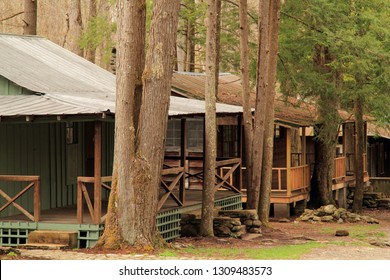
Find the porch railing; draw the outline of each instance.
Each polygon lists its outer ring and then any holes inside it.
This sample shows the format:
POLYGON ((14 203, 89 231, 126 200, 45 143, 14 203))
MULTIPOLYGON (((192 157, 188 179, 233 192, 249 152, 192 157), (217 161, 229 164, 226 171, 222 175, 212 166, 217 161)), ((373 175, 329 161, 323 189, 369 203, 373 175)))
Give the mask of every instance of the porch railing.
POLYGON ((161 173, 161 187, 165 193, 160 197, 158 205, 158 210, 160 210, 168 198, 169 196, 176 202, 178 206, 183 206, 184 202, 184 186, 179 186, 179 197, 173 192, 183 178, 185 173, 184 167, 170 167, 165 165, 165 167, 161 173))
POLYGON ((90 215, 94 224, 98 224, 105 220, 105 216, 101 217, 101 187, 108 190, 112 190, 110 185, 106 184, 112 181, 112 176, 107 176, 105 177, 101 177, 101 185, 98 187, 99 189, 94 188, 93 195, 94 193, 94 202, 93 204, 90 196, 88 192, 87 185, 89 183, 91 184, 95 182, 95 177, 77 177, 77 217, 78 223, 83 224, 83 199, 85 199, 90 215))
POLYGON ((273 177, 272 192, 281 192, 286 193, 287 196, 294 192, 302 190, 305 191, 309 188, 310 184, 310 165, 304 165, 300 166, 287 168, 286 167, 276 168, 272 168, 273 173, 273 177))
POLYGON ((5 198, 6 202, 0 209, 0 213, 5 210, 8 206, 12 205, 26 216, 32 221, 37 222, 40 220, 40 176, 31 176, 9 175, 0 175, 0 181, 11 182, 21 182, 29 184, 25 187, 18 193, 14 197, 10 197, 0 185, 0 195, 5 198), (24 208, 15 201, 26 193, 29 189, 33 189, 34 195, 34 205, 33 216, 24 208))
POLYGON ((346 157, 339 157, 334 159, 334 164, 333 179, 341 179, 346 177, 346 157))

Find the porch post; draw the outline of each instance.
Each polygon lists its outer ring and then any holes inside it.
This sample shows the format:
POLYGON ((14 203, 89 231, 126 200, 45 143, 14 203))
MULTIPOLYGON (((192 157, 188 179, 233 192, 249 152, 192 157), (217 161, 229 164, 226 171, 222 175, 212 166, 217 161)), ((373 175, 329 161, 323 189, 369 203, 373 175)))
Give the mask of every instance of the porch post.
POLYGON ((180 180, 179 200, 185 205, 185 193, 186 173, 188 172, 187 155, 187 123, 185 118, 181 119, 181 135, 180 156, 180 166, 183 167, 183 171, 184 173, 181 179, 180 180))
POLYGON ((307 153, 306 146, 306 127, 302 127, 302 165, 306 165, 307 161, 306 157, 307 153))
POLYGON ((287 127, 286 130, 286 166, 287 172, 286 170, 287 176, 287 196, 290 196, 291 194, 291 128, 287 127))
POLYGON ((237 156, 240 158, 241 162, 240 166, 237 173, 236 180, 235 184, 240 192, 242 189, 242 150, 243 152, 242 143, 243 143, 242 138, 243 134, 242 129, 242 117, 243 116, 239 115, 237 117, 237 156))
POLYGON ((100 223, 101 213, 101 145, 102 145, 101 141, 102 135, 101 136, 102 130, 102 123, 99 121, 95 121, 94 145, 94 216, 93 220, 94 224, 98 224, 100 223))

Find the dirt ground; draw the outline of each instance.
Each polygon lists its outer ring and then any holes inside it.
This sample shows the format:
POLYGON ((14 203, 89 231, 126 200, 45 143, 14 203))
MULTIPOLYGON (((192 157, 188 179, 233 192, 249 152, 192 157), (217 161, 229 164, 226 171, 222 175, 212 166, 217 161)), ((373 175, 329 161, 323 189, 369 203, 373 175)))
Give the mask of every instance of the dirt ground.
MULTIPOLYGON (((313 249, 308 253, 302 256, 301 259, 308 260, 390 260, 390 210, 365 210, 364 214, 379 220, 379 225, 372 225, 365 223, 309 223, 299 221, 293 217, 287 222, 271 219, 271 228, 263 228, 263 235, 249 235, 242 239, 228 238, 179 238, 170 245, 174 248, 178 248, 175 258, 180 259, 201 259, 210 258, 210 256, 192 256, 180 252, 180 248, 193 247, 199 248, 203 247, 212 248, 263 248, 294 244, 301 244, 309 242, 316 242, 327 245, 313 249), (335 236, 336 230, 348 230, 351 235, 341 237, 335 236)), ((0 259, 129 259, 133 258, 142 259, 167 259, 160 255, 160 251, 147 252, 136 249, 116 251, 106 251, 90 249, 82 249, 78 250, 20 250, 20 255, 9 254, 5 255, 0 255, 0 259)))

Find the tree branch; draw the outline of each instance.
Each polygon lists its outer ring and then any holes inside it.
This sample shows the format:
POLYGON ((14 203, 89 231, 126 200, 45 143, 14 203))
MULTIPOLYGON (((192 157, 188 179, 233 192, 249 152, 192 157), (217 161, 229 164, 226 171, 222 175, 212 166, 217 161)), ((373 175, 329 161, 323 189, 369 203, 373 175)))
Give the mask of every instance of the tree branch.
POLYGON ((2 22, 13 18, 19 15, 24 13, 24 11, 20 12, 15 14, 2 19, 0 19, 0 22, 2 22))

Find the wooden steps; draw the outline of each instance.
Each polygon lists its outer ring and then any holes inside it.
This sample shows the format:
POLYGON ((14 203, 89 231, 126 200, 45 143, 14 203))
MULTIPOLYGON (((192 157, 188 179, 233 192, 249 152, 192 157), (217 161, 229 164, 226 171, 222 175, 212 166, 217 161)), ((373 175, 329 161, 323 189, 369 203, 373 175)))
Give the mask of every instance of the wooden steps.
POLYGON ((58 249, 73 248, 77 248, 78 235, 78 231, 65 231, 43 230, 37 230, 29 233, 28 238, 28 244, 20 245, 19 248, 30 249, 58 249))

